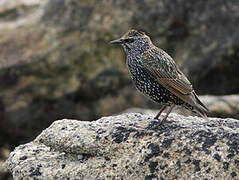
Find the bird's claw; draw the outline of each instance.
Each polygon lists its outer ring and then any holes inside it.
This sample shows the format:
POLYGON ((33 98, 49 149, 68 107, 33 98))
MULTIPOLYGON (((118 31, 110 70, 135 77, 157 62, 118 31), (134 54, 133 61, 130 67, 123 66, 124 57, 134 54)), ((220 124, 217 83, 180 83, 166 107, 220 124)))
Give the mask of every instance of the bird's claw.
POLYGON ((155 118, 153 119, 158 120, 160 126, 161 125, 165 123, 173 123, 173 121, 166 120, 168 119, 164 117, 165 118, 159 119, 155 118))

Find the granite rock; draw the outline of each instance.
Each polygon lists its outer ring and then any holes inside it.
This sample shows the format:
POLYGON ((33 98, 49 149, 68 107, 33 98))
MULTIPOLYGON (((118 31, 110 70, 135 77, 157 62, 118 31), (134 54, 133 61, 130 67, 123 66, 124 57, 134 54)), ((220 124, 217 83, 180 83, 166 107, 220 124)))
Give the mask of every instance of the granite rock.
POLYGON ((216 96, 208 95, 202 96, 200 97, 202 101, 206 104, 209 110, 208 114, 210 115, 208 116, 220 117, 224 118, 229 117, 237 119, 239 119, 239 95, 237 94, 233 94, 235 95, 216 96))
POLYGON ((207 120, 197 117, 186 117, 173 113, 169 115, 170 123, 159 126, 158 121, 154 120, 152 115, 133 113, 125 113, 117 116, 104 117, 92 122, 65 119, 56 121, 48 128, 43 131, 34 141, 17 147, 10 155, 4 165, 12 171, 14 179, 23 179, 27 177, 39 179, 155 179, 239 179, 239 121, 234 119, 229 119, 211 118, 207 120))
POLYGON ((238 50, 239 44, 238 37, 239 15, 239 1, 232 0, 202 1, 174 0, 174 4, 169 0, 119 1, 109 0, 105 1, 91 0, 86 1, 72 0, 0 0, 0 119, 0 144, 11 149, 20 144, 31 140, 45 128, 49 126, 55 119, 69 118, 90 120, 120 112, 130 107, 151 108, 158 108, 158 104, 154 104, 138 93, 132 85, 124 60, 124 55, 120 47, 111 46, 108 42, 119 37, 129 29, 134 28, 146 31, 150 36, 155 44, 169 53, 192 82, 194 88, 198 94, 235 94, 239 92, 238 50))

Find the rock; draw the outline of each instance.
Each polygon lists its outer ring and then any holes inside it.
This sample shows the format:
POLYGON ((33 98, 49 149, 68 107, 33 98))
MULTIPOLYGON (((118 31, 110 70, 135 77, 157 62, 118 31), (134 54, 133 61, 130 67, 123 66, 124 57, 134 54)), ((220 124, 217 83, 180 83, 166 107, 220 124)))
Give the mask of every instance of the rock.
POLYGON ((26 177, 41 179, 150 179, 215 179, 239 179, 239 121, 234 119, 229 119, 212 118, 208 121, 198 117, 186 117, 173 113, 169 115, 170 123, 159 126, 158 122, 151 115, 135 113, 126 113, 116 116, 104 117, 96 121, 91 122, 65 119, 56 121, 48 128, 43 131, 34 141, 17 147, 10 155, 4 166, 10 169, 15 179, 20 179, 26 177))
POLYGON ((0 115, 1 119, 0 126, 0 144, 13 148, 21 143, 30 140, 57 119, 68 118, 87 120, 93 120, 105 115, 109 115, 120 112, 130 107, 151 108, 158 108, 158 105, 151 102, 144 97, 137 93, 130 80, 125 64, 124 55, 119 47, 112 46, 107 42, 120 36, 131 27, 144 30, 151 36, 154 43, 169 52, 192 81, 195 90, 200 93, 207 94, 213 94, 238 93, 239 88, 238 74, 238 31, 235 27, 239 26, 239 3, 235 1, 222 0, 218 1, 197 1, 177 0, 173 3, 169 1, 161 0, 130 1, 124 0, 116 2, 112 0, 106 1, 88 0, 87 2, 75 0, 13 0, 9 1, 1 0, 0 5, 0 101, 0 115))
POLYGON ((5 161, 0 160, 0 176, 1 180, 12 180, 12 176, 8 169, 6 167, 5 169, 4 162, 5 161))
POLYGON ((219 117, 223 117, 224 118, 229 117, 239 119, 239 95, 235 94, 236 95, 218 96, 208 96, 210 95, 204 96, 200 96, 201 100, 206 104, 209 109, 209 116, 219 117))

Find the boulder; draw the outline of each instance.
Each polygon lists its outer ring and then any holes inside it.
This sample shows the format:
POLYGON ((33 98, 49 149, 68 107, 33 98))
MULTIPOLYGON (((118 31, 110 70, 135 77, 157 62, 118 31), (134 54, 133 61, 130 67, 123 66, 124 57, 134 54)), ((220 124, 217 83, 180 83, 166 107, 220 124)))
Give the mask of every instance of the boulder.
POLYGON ((197 117, 185 117, 174 113, 170 114, 168 119, 170 122, 160 125, 151 115, 135 113, 124 113, 116 116, 103 117, 93 122, 66 119, 55 121, 51 126, 46 129, 33 141, 19 146, 11 153, 5 165, 12 173, 14 179, 23 179, 27 177, 34 179, 239 179, 239 121, 234 119, 229 119, 211 118, 207 120, 197 117))
POLYGON ((137 92, 133 86, 126 68, 123 51, 120 47, 112 46, 107 42, 119 37, 129 29, 134 28, 146 31, 150 36, 155 44, 168 52, 175 60, 192 81, 196 91, 205 94, 230 94, 239 92, 238 65, 238 50, 239 44, 238 37, 239 15, 239 3, 235 1, 222 0, 218 1, 198 1, 176 0, 173 4, 171 1, 161 0, 130 1, 126 0, 118 1, 111 0, 107 1, 88 0, 87 2, 76 0, 1 0, 0 5, 0 116, 0 144, 5 145, 11 149, 20 144, 31 140, 45 128, 49 126, 55 119, 70 118, 88 120, 96 119, 102 116, 114 114, 131 107, 150 108, 158 108, 157 104, 152 103, 137 92))
POLYGON ((208 114, 209 116, 218 117, 222 117, 224 118, 229 117, 239 119, 239 95, 235 94, 235 95, 216 96, 211 96, 207 95, 203 96, 200 96, 201 100, 206 104, 209 110, 208 114))

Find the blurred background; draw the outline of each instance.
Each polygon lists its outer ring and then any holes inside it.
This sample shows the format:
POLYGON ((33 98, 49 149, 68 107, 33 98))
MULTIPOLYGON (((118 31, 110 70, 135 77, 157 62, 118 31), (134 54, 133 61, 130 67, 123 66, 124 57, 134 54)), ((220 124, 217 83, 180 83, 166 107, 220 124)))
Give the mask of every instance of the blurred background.
MULTIPOLYGON (((35 138, 38 134, 55 120, 65 118, 84 120, 96 120, 100 117, 133 110, 128 108, 156 109, 161 108, 137 92, 132 83, 125 64, 125 56, 121 47, 109 45, 109 41, 120 37, 129 29, 133 28, 145 31, 151 38, 154 44, 162 48, 172 56, 180 68, 189 78, 198 94, 203 95, 201 99, 210 109, 210 116, 239 118, 239 57, 239 0, 214 0, 206 1, 200 0, 196 1, 178 0, 173 1, 163 0, 123 0, 119 1, 107 0, 0 0, 0 150, 0 162, 7 158, 10 151, 20 144, 25 143, 35 138)), ((0 166, 0 180, 9 177, 0 166)), ((144 111, 139 109, 135 111, 144 111)))

